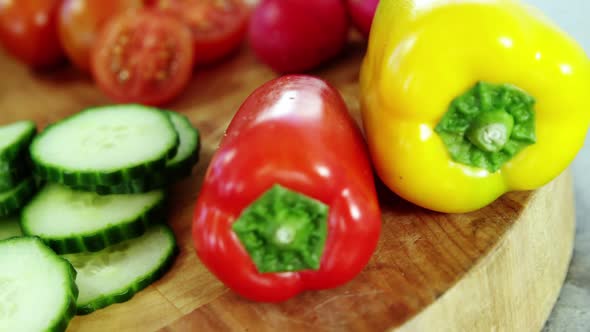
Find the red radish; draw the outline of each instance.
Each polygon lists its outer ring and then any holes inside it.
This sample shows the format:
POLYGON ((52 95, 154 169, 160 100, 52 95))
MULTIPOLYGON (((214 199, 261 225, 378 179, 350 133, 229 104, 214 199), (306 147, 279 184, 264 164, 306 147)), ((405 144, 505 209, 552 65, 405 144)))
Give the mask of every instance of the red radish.
POLYGON ((249 30, 249 40, 252 48, 259 59, 276 71, 282 73, 301 73, 317 68, 318 66, 335 57, 341 52, 347 40, 349 25, 346 9, 343 0, 262 0, 252 15, 249 30))
POLYGON ((346 0, 348 8, 349 13, 352 19, 353 25, 366 37, 368 37, 370 31, 371 25, 379 0, 346 0))

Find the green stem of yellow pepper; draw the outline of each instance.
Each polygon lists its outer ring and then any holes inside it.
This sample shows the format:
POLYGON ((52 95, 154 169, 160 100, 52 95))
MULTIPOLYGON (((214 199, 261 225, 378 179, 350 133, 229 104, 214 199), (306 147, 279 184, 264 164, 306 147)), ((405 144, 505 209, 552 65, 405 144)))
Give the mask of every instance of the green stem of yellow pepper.
POLYGON ((455 99, 435 129, 446 146, 453 160, 466 165, 482 168, 494 172, 527 146, 536 142, 535 132, 534 99, 525 92, 509 84, 498 85, 482 82, 478 82, 473 88, 455 99))
POLYGON ((466 135, 470 142, 483 151, 488 152, 498 152, 504 147, 510 138, 514 125, 514 118, 504 110, 494 110, 496 111, 483 112, 474 119, 467 131, 466 135))

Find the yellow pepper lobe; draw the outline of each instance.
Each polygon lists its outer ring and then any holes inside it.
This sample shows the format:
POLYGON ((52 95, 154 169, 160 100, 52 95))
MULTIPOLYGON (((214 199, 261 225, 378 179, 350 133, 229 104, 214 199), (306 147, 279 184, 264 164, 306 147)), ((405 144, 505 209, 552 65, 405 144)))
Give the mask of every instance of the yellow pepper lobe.
POLYGON ((468 212, 486 206, 507 191, 536 189, 552 180, 568 167, 582 146, 590 123, 590 61, 582 48, 571 38, 535 9, 516 0, 381 0, 374 19, 367 51, 360 74, 361 115, 366 138, 377 174, 389 188, 403 198, 425 208, 443 212, 468 212), (452 105, 469 99, 466 92, 479 88, 485 90, 485 84, 490 84, 492 95, 508 86, 526 96, 512 108, 495 105, 501 96, 483 97, 481 107, 494 115, 474 115, 466 122, 464 113, 452 127, 441 124, 448 115, 452 105), (504 130, 509 140, 504 142, 504 130), (454 131, 460 127, 461 135, 454 131))

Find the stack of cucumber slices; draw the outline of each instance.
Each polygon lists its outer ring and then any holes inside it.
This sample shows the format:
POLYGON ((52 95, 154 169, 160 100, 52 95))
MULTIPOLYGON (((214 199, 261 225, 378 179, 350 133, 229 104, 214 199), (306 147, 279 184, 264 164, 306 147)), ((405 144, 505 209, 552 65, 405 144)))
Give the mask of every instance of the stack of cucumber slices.
POLYGON ((171 266, 178 250, 174 234, 166 223, 167 187, 188 176, 198 160, 200 145, 199 132, 184 115, 137 105, 119 105, 88 109, 50 125, 37 136, 35 123, 26 120, 0 128, 0 219, 0 330, 43 330, 60 331, 65 329, 74 314, 87 314, 115 303, 124 302, 162 276, 171 266), (39 315, 39 299, 48 308, 39 315))

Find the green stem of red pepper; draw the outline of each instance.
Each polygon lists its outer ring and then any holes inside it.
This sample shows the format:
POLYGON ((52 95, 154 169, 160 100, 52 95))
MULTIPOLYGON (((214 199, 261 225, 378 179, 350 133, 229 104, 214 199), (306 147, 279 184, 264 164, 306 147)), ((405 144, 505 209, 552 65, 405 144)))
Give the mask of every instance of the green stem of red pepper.
POLYGON ((473 88, 455 99, 435 129, 446 146, 453 160, 466 165, 486 169, 491 172, 495 172, 524 148, 536 142, 535 127, 535 114, 534 109, 535 99, 522 90, 508 84, 499 85, 482 82, 478 82, 473 88))
POLYGON ((260 273, 298 271, 310 269, 315 270, 319 269, 327 233, 327 225, 328 207, 323 203, 279 185, 275 185, 246 208, 232 227, 234 231, 249 254, 260 273))

